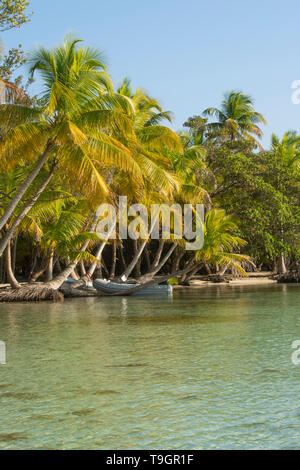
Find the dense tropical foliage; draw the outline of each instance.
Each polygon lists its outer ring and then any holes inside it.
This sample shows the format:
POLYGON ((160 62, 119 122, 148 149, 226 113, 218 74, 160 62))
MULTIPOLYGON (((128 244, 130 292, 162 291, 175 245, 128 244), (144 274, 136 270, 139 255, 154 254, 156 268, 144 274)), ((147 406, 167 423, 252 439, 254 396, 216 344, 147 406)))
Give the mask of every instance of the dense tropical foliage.
MULTIPOLYGON (((16 290, 32 289, 57 290, 69 276, 85 282, 95 276, 126 280, 130 277, 148 280, 160 273, 169 274, 186 283, 192 276, 219 274, 246 275, 247 271, 264 269, 281 272, 298 265, 300 256, 299 234, 300 212, 299 172, 300 158, 300 137, 294 132, 287 132, 281 139, 273 134, 269 151, 261 147, 262 127, 266 122, 262 115, 255 110, 253 98, 237 90, 226 94, 220 108, 211 107, 188 119, 179 133, 171 129, 172 113, 163 109, 159 102, 141 89, 133 89, 127 78, 115 89, 101 53, 84 45, 79 39, 67 36, 62 45, 52 50, 39 48, 29 56, 29 80, 38 75, 42 84, 40 96, 33 99, 11 80, 16 68, 13 59, 6 58, 1 67, 4 91, 0 108, 0 276, 2 282, 8 282, 16 290), (96 233, 99 218, 97 209, 103 201, 113 204, 118 214, 118 196, 128 196, 129 203, 142 203, 149 208, 155 203, 182 206, 187 203, 205 205, 204 246, 196 252, 186 251, 184 240, 175 236, 175 215, 170 238, 151 240, 151 230, 135 240, 122 240, 118 233, 119 228, 116 220, 113 227, 116 237, 111 241, 100 240, 96 233)), ((27 19, 25 12, 26 2, 7 2, 1 28, 18 26, 27 19), (9 16, 13 5, 17 10, 9 16)))

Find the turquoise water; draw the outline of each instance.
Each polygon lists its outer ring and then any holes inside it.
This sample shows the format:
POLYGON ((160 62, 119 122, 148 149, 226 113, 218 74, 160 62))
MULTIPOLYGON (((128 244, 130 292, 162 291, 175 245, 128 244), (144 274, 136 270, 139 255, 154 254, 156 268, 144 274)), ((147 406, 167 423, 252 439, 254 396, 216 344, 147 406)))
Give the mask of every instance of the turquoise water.
POLYGON ((292 342, 300 338, 300 287, 271 285, 262 287, 217 287, 175 292, 173 299, 125 298, 71 300, 59 305, 53 303, 0 305, 0 340, 5 341, 7 349, 7 365, 0 365, 0 449, 271 449, 300 449, 300 367, 291 363, 292 342))

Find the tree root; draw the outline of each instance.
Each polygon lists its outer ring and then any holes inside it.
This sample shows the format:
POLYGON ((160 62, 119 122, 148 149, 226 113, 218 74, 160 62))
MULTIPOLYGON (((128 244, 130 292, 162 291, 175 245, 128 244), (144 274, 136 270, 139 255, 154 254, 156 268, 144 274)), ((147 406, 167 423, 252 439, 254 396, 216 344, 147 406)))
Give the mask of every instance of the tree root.
POLYGON ((60 291, 41 286, 22 286, 21 288, 13 290, 8 290, 0 292, 0 302, 4 303, 19 302, 31 302, 50 301, 61 302, 64 300, 64 296, 60 291))

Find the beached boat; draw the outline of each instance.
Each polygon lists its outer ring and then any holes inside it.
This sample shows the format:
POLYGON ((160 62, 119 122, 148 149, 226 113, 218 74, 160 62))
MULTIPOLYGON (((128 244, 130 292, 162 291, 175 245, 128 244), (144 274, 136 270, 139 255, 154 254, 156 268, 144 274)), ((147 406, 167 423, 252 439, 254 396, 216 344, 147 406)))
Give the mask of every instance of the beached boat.
MULTIPOLYGON (((134 289, 138 286, 141 286, 141 284, 134 284, 122 283, 122 284, 109 281, 101 279, 96 279, 93 283, 94 288, 99 292, 105 295, 119 294, 123 291, 127 293, 129 291, 134 289)), ((171 295, 174 289, 168 283, 164 283, 166 284, 157 285, 145 288, 133 293, 134 296, 141 295, 171 295)))

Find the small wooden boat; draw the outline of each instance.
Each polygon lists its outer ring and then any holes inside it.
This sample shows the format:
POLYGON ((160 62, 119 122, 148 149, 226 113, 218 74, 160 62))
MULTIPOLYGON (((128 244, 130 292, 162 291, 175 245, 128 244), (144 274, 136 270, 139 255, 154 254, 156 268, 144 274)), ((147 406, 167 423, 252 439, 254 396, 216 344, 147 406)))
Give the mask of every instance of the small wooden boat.
MULTIPOLYGON (((93 283, 94 288, 99 292, 105 295, 119 294, 123 291, 127 293, 128 291, 132 290, 138 286, 141 286, 141 284, 136 284, 122 283, 122 284, 100 279, 96 279, 93 283)), ((133 293, 132 296, 149 295, 168 295, 172 294, 173 290, 172 285, 171 287, 168 283, 164 283, 166 284, 157 285, 145 288, 133 293)))

